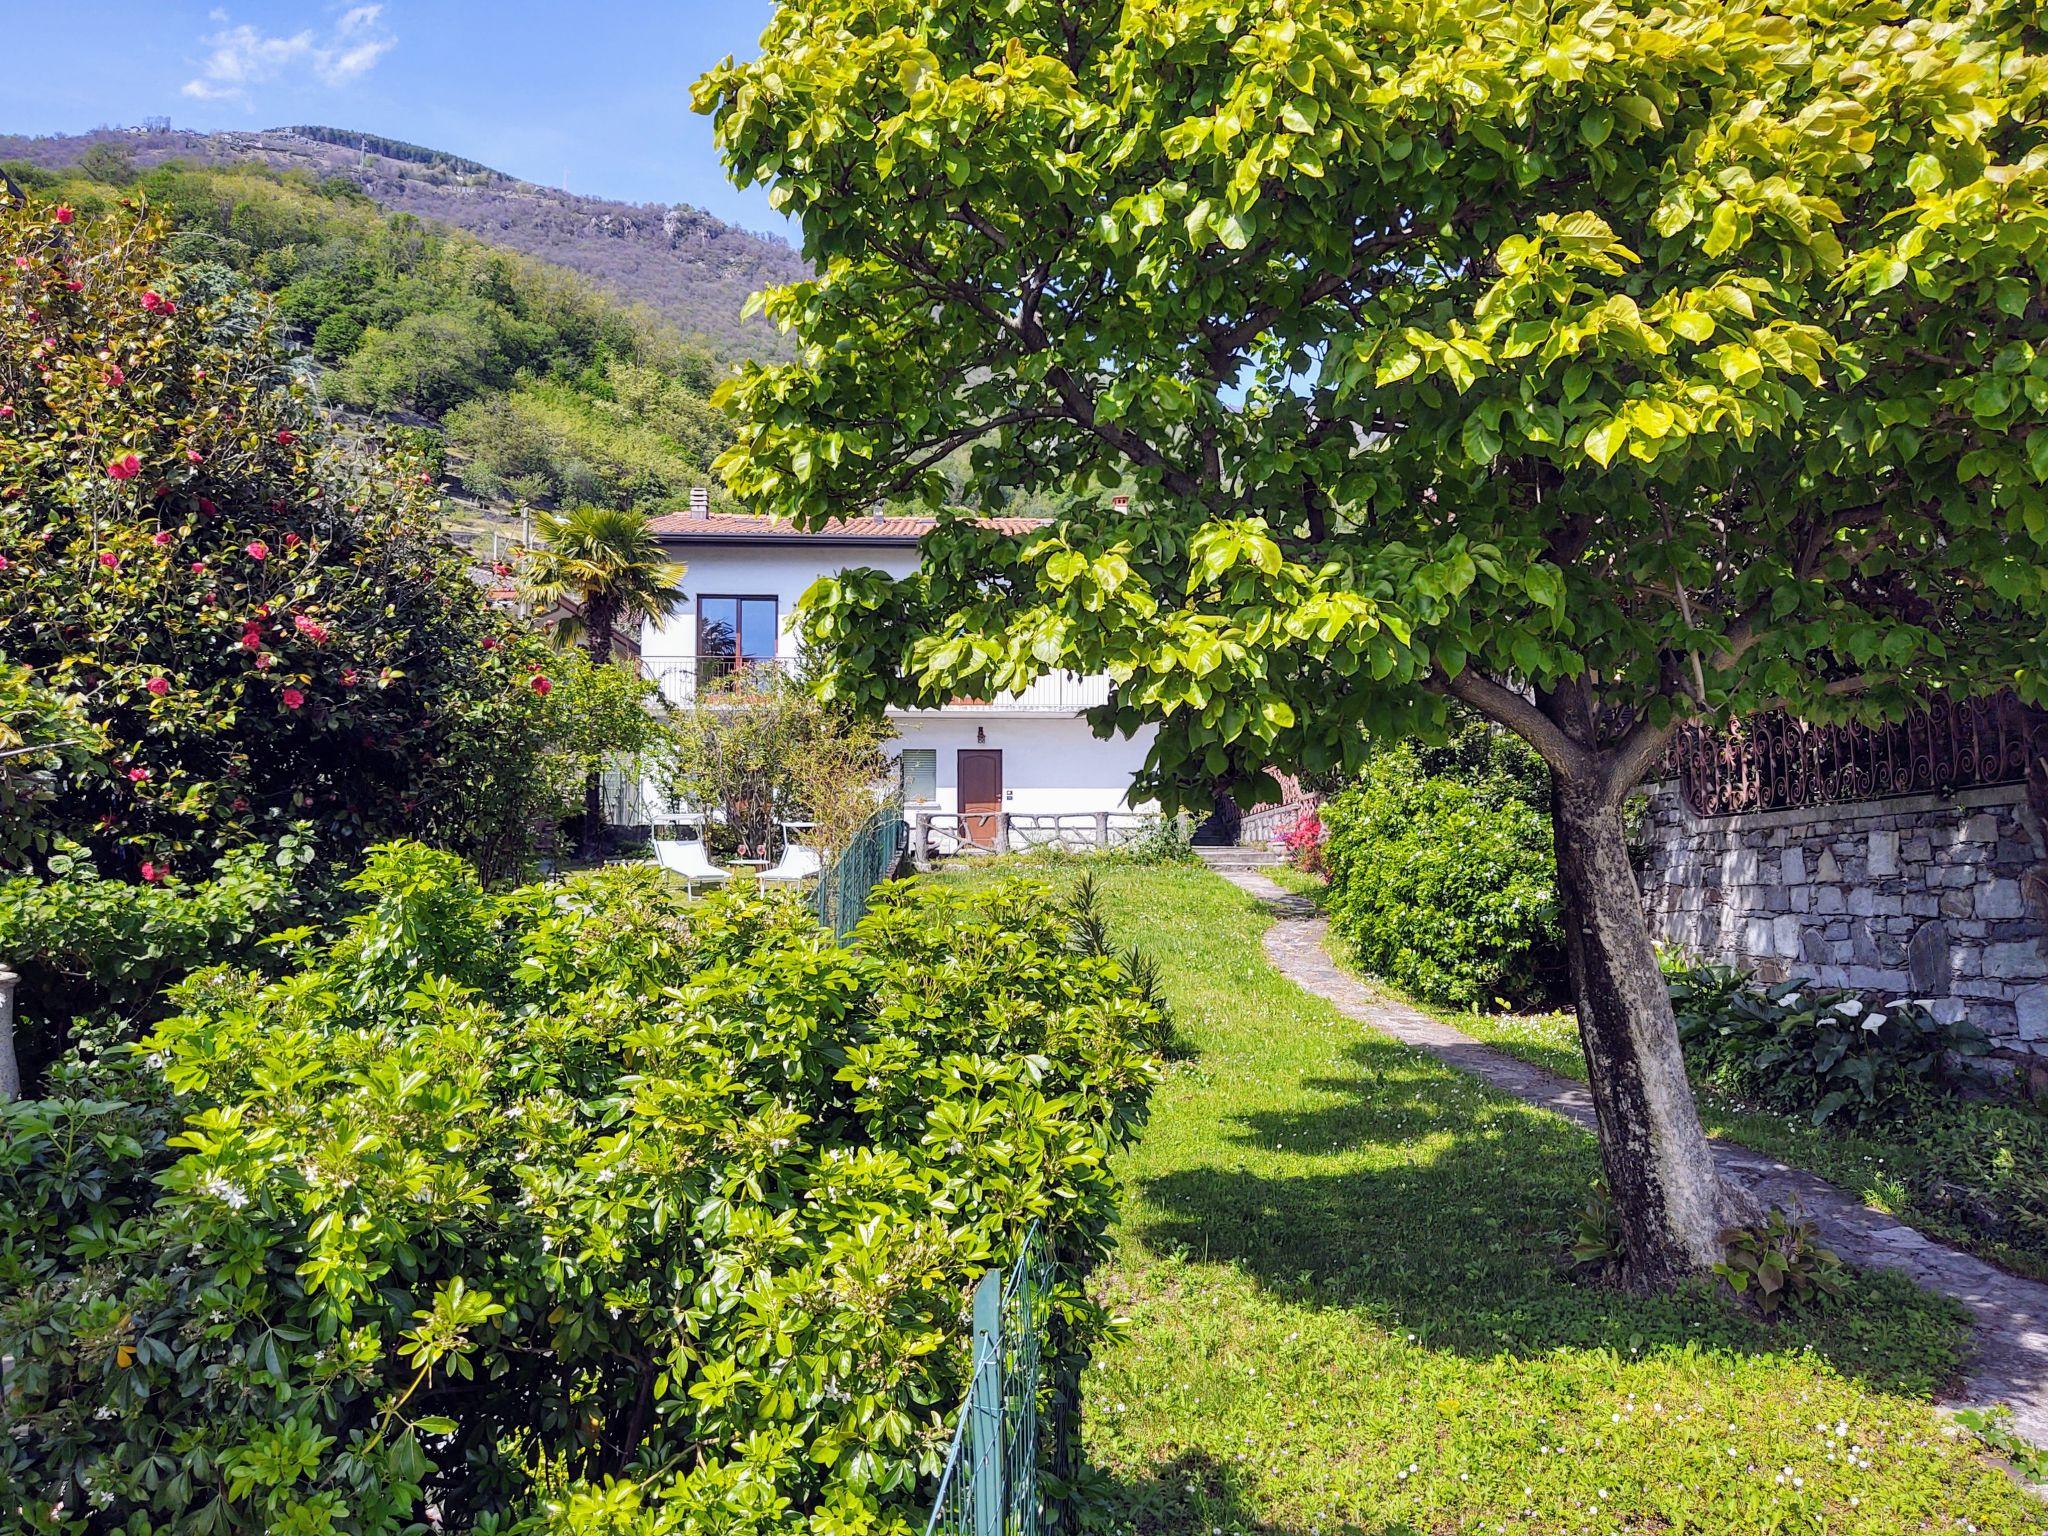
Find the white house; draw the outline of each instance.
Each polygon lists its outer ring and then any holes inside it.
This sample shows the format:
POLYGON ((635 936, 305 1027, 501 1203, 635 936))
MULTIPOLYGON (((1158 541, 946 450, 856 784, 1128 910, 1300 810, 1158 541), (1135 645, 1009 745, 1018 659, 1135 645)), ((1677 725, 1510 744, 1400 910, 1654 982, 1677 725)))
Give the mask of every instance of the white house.
MULTIPOLYGON (((1108 699, 1108 678, 1053 674, 1019 694, 890 713, 897 737, 888 750, 900 760, 908 821, 927 817, 943 846, 957 840, 987 847, 1003 842, 1042 842, 1054 827, 1084 836, 1088 823, 1108 814, 1121 825, 1130 821, 1132 780, 1150 748, 1150 727, 1134 738, 1097 739, 1081 712, 1108 699)), ((646 623, 640 638, 641 665, 675 705, 690 706, 739 671, 797 666, 796 604, 801 595, 820 575, 860 566, 906 575, 918 564, 917 540, 932 524, 922 518, 861 516, 811 534, 770 518, 709 512, 700 508, 654 519, 653 530, 685 571, 680 583, 689 598, 667 621, 646 623)))

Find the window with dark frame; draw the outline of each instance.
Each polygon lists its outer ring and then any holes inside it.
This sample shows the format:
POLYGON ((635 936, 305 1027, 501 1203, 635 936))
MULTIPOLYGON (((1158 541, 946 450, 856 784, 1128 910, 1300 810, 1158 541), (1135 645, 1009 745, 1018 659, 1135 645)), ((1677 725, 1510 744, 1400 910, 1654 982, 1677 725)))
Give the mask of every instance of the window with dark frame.
POLYGON ((773 595, 704 595, 698 597, 696 649, 701 671, 708 677, 737 674, 749 664, 772 665, 779 645, 779 603, 773 595))

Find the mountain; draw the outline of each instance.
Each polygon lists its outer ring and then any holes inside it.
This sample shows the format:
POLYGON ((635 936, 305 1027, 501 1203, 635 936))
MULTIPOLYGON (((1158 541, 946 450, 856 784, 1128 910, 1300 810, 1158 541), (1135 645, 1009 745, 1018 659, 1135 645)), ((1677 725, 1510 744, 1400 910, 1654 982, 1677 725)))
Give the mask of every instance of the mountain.
POLYGON ((311 125, 252 132, 103 129, 81 135, 0 136, 0 162, 16 160, 55 171, 119 156, 141 169, 175 159, 205 166, 252 162, 352 181, 381 207, 435 220, 582 274, 625 299, 643 302, 681 330, 711 339, 722 353, 769 357, 782 353, 781 337, 765 321, 740 321, 741 307, 752 292, 809 275, 801 254, 780 238, 741 230, 689 205, 633 204, 582 195, 521 180, 459 156, 366 133, 311 125))

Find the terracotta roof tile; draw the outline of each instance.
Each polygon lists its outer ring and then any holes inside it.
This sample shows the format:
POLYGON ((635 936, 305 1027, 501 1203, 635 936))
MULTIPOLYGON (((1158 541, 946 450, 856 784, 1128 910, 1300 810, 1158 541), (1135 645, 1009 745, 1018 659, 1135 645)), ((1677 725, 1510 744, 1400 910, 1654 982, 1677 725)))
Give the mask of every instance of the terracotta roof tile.
MULTIPOLYGON (((864 516, 840 520, 821 530, 807 533, 784 520, 757 515, 715 513, 699 517, 683 512, 653 518, 650 525, 658 537, 680 539, 699 538, 784 540, 834 542, 868 539, 893 540, 914 540, 935 527, 935 520, 927 517, 864 516)), ((1045 519, 1022 517, 998 517, 983 520, 987 526, 1012 534, 1028 532, 1044 525, 1045 519)))

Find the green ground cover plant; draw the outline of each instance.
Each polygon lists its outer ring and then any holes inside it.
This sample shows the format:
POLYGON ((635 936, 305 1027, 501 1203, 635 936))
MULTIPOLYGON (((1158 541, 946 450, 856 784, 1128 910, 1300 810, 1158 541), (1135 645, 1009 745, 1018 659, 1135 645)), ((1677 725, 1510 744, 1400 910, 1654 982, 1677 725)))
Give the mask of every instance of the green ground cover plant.
MULTIPOLYGON (((1141 1123, 1167 1026, 1143 986, 1043 890, 1011 884, 964 899, 928 886, 893 887, 843 949, 793 899, 728 894, 697 903, 644 866, 488 895, 456 857, 403 843, 376 849, 353 891, 367 906, 276 980, 223 967, 192 977, 141 1052, 61 1069, 47 1097, 0 1107, 0 1353, 10 1358, 0 1495, 13 1529, 53 1536, 356 1535, 437 1529, 499 1533, 905 1533, 918 1530, 963 1391, 967 1292, 1039 1222, 1074 1275, 1102 1256, 1116 1191, 1108 1159, 1141 1123)), ((1070 1398, 1106 1315, 1071 1283, 1061 1288, 1047 1374, 1052 1404, 1070 1398)))
MULTIPOLYGON (((2042 1510, 1926 1406, 1954 1375, 1966 1337, 1955 1309, 1890 1275, 1856 1274, 1839 1301, 1765 1325, 1710 1277, 1665 1295, 1639 1296, 1573 1278, 1569 1237, 1599 1165, 1592 1138, 1347 1019, 1273 972, 1258 947, 1267 918, 1250 898, 1202 870, 1132 869, 1104 873, 1101 900, 1119 932, 1151 954, 1189 1052, 1154 1094, 1150 1124, 1123 1166, 1132 1185, 1097 1292, 1128 1324, 1088 1373, 1088 1456, 1108 1482, 1099 1528, 1133 1536, 1220 1532, 1228 1536, 1391 1536, 1422 1532, 1611 1533, 1737 1536, 1804 1530, 1886 1536, 1970 1530, 2038 1536, 2042 1510)), ((941 876, 973 885, 992 872, 941 876)))

